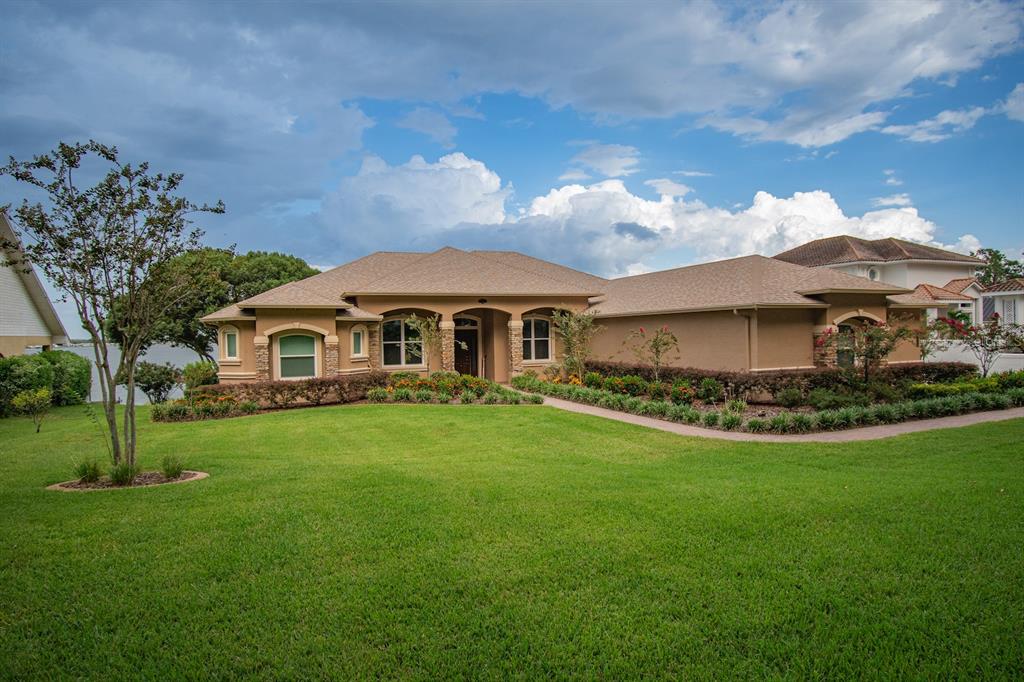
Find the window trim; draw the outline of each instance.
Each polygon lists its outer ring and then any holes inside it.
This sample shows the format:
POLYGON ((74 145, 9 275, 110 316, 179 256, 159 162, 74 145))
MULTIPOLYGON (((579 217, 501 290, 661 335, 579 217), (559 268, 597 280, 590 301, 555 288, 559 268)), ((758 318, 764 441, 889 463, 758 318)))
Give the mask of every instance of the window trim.
MULTIPOLYGON (((523 316, 523 343, 530 342, 530 359, 523 358, 523 363, 549 363, 553 361, 554 357, 554 350, 551 332, 552 328, 551 318, 543 315, 536 314, 523 316), (526 321, 542 320, 548 323, 548 336, 542 337, 532 336, 528 338, 526 335, 526 321), (548 343, 548 354, 546 358, 537 358, 536 353, 536 340, 546 340, 548 343)), ((531 324, 531 334, 535 334, 535 325, 531 324)))
POLYGON ((350 350, 350 358, 355 359, 368 359, 368 333, 366 325, 358 324, 352 327, 349 334, 350 350), (355 340, 356 334, 361 334, 361 350, 358 354, 355 350, 355 340))
POLYGON ((425 359, 422 355, 426 352, 422 345, 422 340, 420 341, 421 347, 421 355, 419 361, 414 363, 405 363, 405 346, 407 342, 405 336, 407 315, 394 315, 381 320, 380 339, 381 367, 385 369, 420 369, 426 366, 425 359), (399 341, 385 341, 383 328, 386 323, 400 320, 401 323, 400 328, 401 332, 399 341), (385 345, 397 345, 400 347, 400 364, 388 364, 385 360, 385 345))
POLYGON ((219 349, 219 360, 236 361, 240 360, 240 333, 238 328, 233 325, 225 325, 220 328, 218 341, 219 349), (228 350, 227 337, 230 333, 235 335, 235 355, 228 355, 228 350))
MULTIPOLYGON (((278 380, 295 381, 319 377, 320 375, 320 356, 318 344, 318 337, 315 333, 304 332, 296 330, 295 332, 288 332, 275 335, 274 340, 274 347, 276 359, 274 370, 278 380), (281 363, 282 357, 280 349, 280 342, 282 338, 293 336, 300 336, 312 338, 313 344, 314 374, 310 376, 292 377, 284 377, 281 368, 281 363)), ((286 357, 310 357, 307 355, 291 355, 286 357)))

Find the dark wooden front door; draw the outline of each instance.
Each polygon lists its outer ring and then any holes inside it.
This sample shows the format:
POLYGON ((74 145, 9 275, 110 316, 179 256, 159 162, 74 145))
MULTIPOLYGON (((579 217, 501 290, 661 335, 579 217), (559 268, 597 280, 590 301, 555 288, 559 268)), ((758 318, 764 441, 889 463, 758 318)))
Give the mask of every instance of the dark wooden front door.
POLYGON ((469 375, 478 376, 478 352, 477 341, 478 331, 475 329, 457 330, 455 332, 455 370, 460 373, 469 375))

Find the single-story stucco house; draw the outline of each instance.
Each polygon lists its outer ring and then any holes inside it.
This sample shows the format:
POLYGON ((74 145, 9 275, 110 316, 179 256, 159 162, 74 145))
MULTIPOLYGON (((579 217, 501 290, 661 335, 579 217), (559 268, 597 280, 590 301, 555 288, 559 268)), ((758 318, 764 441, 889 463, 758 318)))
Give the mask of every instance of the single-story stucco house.
MULTIPOLYGON (((810 367, 837 363, 835 350, 817 348, 814 338, 827 330, 868 320, 917 325, 931 302, 916 297, 912 290, 824 268, 809 268, 757 255, 609 280, 519 253, 503 251, 468 251, 447 247, 431 253, 378 252, 308 278, 272 289, 202 318, 219 329, 219 369, 222 382, 346 375, 375 369, 425 371, 414 332, 403 320, 411 314, 440 316, 444 340, 441 355, 431 359, 431 369, 454 370, 503 382, 528 369, 540 369, 559 360, 560 348, 550 319, 554 308, 594 311, 602 328, 592 345, 594 359, 634 361, 623 342, 637 327, 666 325, 678 336, 681 351, 671 364, 712 369, 757 370, 810 367)), ((894 352, 889 362, 919 360, 917 348, 908 342, 894 352)))

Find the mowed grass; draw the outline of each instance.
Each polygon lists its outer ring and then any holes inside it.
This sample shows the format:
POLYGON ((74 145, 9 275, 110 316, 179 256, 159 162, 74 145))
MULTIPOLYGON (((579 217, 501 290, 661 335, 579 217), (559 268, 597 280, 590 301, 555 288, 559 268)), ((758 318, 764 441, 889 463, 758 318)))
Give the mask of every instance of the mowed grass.
POLYGON ((7 678, 281 678, 633 677, 1021 677, 1024 662, 1024 419, 856 444, 759 444, 690 439, 540 406, 334 406, 191 424, 152 424, 142 412, 142 464, 155 469, 163 453, 180 453, 191 467, 211 473, 206 481, 157 488, 80 493, 45 492, 44 485, 68 479, 75 456, 103 451, 98 432, 80 407, 57 410, 37 436, 26 419, 0 420, 0 677, 7 678))

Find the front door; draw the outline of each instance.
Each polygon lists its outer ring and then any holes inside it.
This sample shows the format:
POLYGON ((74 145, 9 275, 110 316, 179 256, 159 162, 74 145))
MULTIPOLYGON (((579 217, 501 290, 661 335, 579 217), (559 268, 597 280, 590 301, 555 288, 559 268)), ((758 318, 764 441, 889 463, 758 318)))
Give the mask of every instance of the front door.
POLYGON ((478 329, 455 329, 455 371, 464 374, 478 376, 478 329))

